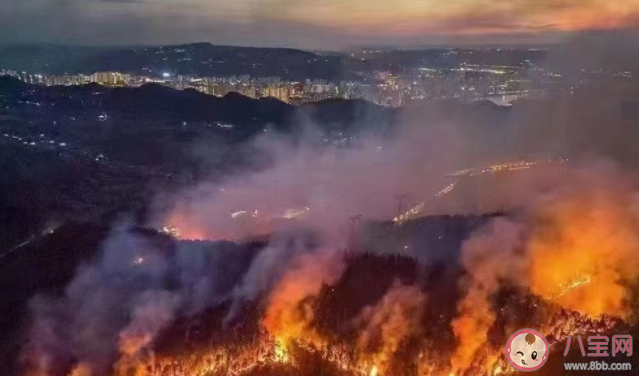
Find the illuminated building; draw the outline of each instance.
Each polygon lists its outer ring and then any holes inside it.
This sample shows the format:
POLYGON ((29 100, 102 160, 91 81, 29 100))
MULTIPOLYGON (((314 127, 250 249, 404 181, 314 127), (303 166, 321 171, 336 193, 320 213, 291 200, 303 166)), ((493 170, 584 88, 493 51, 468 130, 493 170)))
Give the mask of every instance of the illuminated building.
POLYGON ((222 97, 234 90, 234 86, 230 84, 221 82, 211 82, 208 86, 208 94, 222 97))
POLYGON ((272 97, 286 103, 289 103, 291 97, 289 88, 285 86, 280 85, 278 86, 267 86, 264 90, 264 97, 272 97))
POLYGON ((304 96, 305 88, 305 84, 297 82, 296 82, 291 85, 291 90, 290 95, 291 97, 300 98, 304 96))
POLYGON ((257 91, 255 87, 245 85, 241 87, 239 92, 243 95, 250 98, 257 98, 257 91))
POLYGON ((83 85, 87 83, 87 78, 83 75, 52 75, 45 77, 39 76, 42 83, 48 86, 64 86, 83 85))
POLYGON ((92 82, 100 84, 106 86, 116 86, 124 83, 124 77, 121 73, 115 72, 95 72, 92 77, 92 82))

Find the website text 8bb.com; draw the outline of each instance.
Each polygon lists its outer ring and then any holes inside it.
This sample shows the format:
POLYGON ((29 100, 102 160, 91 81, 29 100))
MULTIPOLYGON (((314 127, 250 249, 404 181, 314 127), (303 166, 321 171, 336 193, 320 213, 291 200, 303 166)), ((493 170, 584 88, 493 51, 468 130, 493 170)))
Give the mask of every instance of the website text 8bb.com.
POLYGON ((595 361, 579 363, 564 363, 565 370, 586 371, 631 371, 632 367, 631 363, 610 363, 595 361))

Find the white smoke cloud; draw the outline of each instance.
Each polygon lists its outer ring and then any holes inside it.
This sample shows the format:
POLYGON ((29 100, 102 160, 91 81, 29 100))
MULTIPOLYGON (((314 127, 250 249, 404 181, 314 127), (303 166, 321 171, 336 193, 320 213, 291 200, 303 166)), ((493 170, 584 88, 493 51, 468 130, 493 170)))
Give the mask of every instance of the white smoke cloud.
POLYGON ((24 353, 27 368, 45 374, 62 361, 73 361, 79 365, 75 372, 105 372, 119 357, 122 368, 134 367, 144 357, 158 334, 179 316, 186 316, 200 312, 228 295, 244 271, 247 262, 241 259, 246 256, 236 249, 225 244, 181 243, 178 250, 171 249, 172 243, 142 236, 119 226, 107 238, 97 259, 79 267, 74 277, 61 296, 55 297, 35 296, 30 305, 31 327, 24 353))

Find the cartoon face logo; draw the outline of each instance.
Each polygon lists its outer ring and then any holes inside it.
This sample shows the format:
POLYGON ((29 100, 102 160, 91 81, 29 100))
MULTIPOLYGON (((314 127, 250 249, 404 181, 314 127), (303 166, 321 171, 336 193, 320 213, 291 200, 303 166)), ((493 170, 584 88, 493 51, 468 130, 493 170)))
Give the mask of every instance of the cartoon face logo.
POLYGON ((512 334, 507 343, 505 349, 506 357, 513 367, 520 371, 528 372, 538 370, 547 362, 549 345, 545 337, 537 331, 532 329, 522 329, 512 334))

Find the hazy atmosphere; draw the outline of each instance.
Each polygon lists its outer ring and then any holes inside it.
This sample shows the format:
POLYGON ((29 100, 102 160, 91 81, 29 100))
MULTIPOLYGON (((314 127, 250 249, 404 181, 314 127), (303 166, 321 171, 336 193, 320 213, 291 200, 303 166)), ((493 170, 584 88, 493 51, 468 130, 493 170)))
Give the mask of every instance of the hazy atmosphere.
POLYGON ((455 0, 442 2, 437 0, 400 0, 392 2, 380 0, 302 1, 274 0, 21 0, 4 0, 0 5, 0 40, 4 42, 48 42, 92 45, 97 44, 167 44, 191 42, 211 42, 216 44, 258 46, 284 46, 308 49, 339 49, 361 45, 382 46, 409 46, 487 44, 512 44, 557 42, 577 32, 610 30, 635 26, 639 12, 639 0, 455 0))

